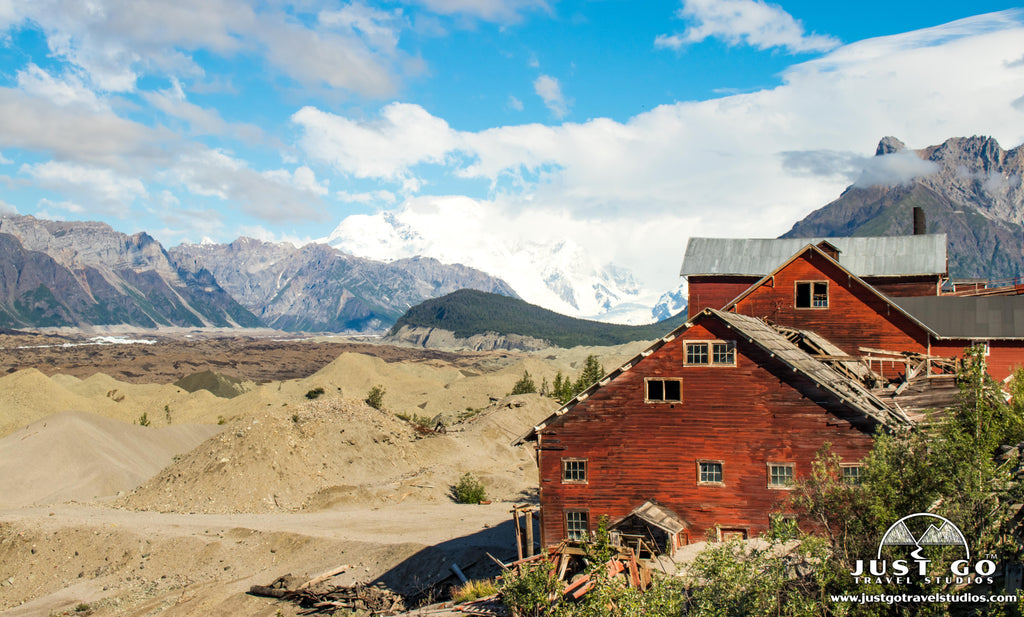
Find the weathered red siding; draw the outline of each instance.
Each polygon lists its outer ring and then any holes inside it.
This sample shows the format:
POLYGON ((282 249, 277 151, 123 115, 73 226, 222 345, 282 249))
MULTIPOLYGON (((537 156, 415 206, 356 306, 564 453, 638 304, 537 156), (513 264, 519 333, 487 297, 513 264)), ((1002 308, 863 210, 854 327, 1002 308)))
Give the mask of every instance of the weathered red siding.
POLYGON ((687 310, 690 317, 694 317, 706 308, 721 309, 728 303, 736 298, 761 278, 756 276, 695 276, 688 277, 687 281, 688 303, 687 310))
POLYGON ((735 333, 716 320, 704 319, 602 388, 540 432, 539 451, 542 541, 553 545, 565 536, 565 510, 586 510, 592 530, 602 514, 616 520, 651 498, 675 511, 689 524, 688 541, 700 541, 716 527, 744 529, 750 537, 767 530, 770 513, 790 496, 789 490, 768 489, 768 462, 794 463, 797 477, 807 475, 816 453, 828 441, 844 460, 859 461, 871 449, 871 427, 859 416, 840 418, 850 410, 826 399, 820 390, 746 340, 738 340, 736 367, 684 367, 683 340, 735 340, 735 333), (645 378, 682 378, 682 403, 645 403, 645 378), (588 460, 588 482, 582 485, 561 483, 561 458, 584 458, 588 460), (724 486, 697 485, 697 460, 722 460, 724 486))
POLYGON ((939 296, 940 280, 937 276, 918 276, 914 277, 906 276, 904 277, 862 277, 864 281, 882 293, 894 297, 927 296, 939 296))
MULTIPOLYGON (((990 341, 989 346, 989 354, 986 360, 989 375, 997 381, 1001 381, 1011 375, 1019 368, 1024 367, 1024 342, 1020 341, 1005 340, 1003 341, 990 341)), ((962 357, 964 349, 973 343, 968 340, 943 340, 932 343, 932 355, 962 357)))
MULTIPOLYGON (((811 252, 807 252, 794 260, 738 303, 734 310, 741 314, 765 318, 780 325, 813 331, 826 338, 851 355, 863 355, 859 348, 864 347, 902 352, 909 351, 927 354, 929 336, 926 331, 821 255, 811 252), (828 308, 795 308, 796 283, 805 281, 828 281, 828 308)), ((889 374, 902 371, 902 365, 885 371, 889 374)))

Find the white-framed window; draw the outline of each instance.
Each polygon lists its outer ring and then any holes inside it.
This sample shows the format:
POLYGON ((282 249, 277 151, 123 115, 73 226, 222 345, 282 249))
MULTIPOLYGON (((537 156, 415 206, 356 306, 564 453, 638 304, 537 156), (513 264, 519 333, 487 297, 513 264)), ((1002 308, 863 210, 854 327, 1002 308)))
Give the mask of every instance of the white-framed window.
POLYGON ((569 510, 564 512, 565 516, 566 537, 572 540, 583 540, 589 538, 589 520, 588 511, 584 510, 569 510))
POLYGON ((788 489, 792 488, 795 480, 795 463, 773 462, 767 463, 768 479, 768 488, 781 489, 788 489))
POLYGON ((587 471, 587 459, 583 458, 561 458, 562 466, 562 483, 567 484, 585 484, 588 482, 587 471))
POLYGON ((708 341, 689 341, 684 343, 685 349, 684 356, 685 364, 691 366, 736 366, 736 350, 735 341, 710 340, 708 341))
POLYGON ((648 402, 682 402, 682 380, 677 378, 647 378, 645 381, 645 400, 648 402))
POLYGON ((795 301, 794 306, 797 308, 820 309, 828 308, 829 304, 828 281, 799 281, 795 283, 795 301))
POLYGON ((863 467, 859 464, 846 464, 841 465, 842 477, 843 482, 847 484, 857 486, 861 485, 863 478, 863 467))
POLYGON ((720 486, 724 485, 723 461, 715 460, 697 460, 697 479, 699 485, 715 485, 720 486))

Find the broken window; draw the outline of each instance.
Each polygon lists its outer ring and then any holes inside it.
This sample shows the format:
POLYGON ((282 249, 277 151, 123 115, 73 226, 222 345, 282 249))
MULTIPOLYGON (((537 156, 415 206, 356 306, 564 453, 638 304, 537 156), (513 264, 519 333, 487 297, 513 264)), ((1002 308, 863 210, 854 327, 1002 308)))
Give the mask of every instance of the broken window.
POLYGON ((584 540, 589 536, 588 519, 588 511, 576 510, 565 511, 566 537, 572 540, 584 540))
POLYGON ((735 342, 717 342, 713 344, 713 355, 712 360, 715 365, 735 365, 735 342))
POLYGON ((796 289, 795 304, 796 308, 828 308, 828 283, 824 281, 816 282, 796 282, 796 289))
POLYGON ((698 343, 686 343, 686 364, 709 364, 708 342, 700 342, 698 343))
POLYGON ((794 471, 795 465, 792 463, 768 463, 768 486, 771 488, 790 488, 794 482, 794 471))
POLYGON ((704 365, 735 366, 736 360, 735 341, 696 341, 685 343, 685 365, 704 365))
POLYGON ((562 458, 562 483, 587 483, 587 459, 562 458))
POLYGON ((646 386, 647 390, 646 397, 646 401, 678 402, 682 402, 681 389, 682 379, 646 379, 646 386))
POLYGON ((720 461, 698 461, 698 482, 701 484, 719 484, 723 483, 723 463, 720 461))
POLYGON ((842 477, 844 482, 851 485, 859 486, 862 482, 862 467, 859 465, 842 465, 842 477))

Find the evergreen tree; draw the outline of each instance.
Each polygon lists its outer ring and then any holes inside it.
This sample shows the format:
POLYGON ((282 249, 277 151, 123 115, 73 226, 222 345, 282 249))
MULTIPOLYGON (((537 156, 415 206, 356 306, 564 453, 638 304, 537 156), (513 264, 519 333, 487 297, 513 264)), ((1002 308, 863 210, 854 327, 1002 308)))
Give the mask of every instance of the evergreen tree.
POLYGON ((514 386, 511 392, 512 395, 531 393, 536 393, 537 389, 534 381, 528 372, 524 370, 523 376, 514 386))
POLYGON ((605 370, 598 360, 597 356, 590 354, 585 361, 584 367, 576 382, 574 387, 575 391, 573 396, 585 390, 605 376, 605 370))

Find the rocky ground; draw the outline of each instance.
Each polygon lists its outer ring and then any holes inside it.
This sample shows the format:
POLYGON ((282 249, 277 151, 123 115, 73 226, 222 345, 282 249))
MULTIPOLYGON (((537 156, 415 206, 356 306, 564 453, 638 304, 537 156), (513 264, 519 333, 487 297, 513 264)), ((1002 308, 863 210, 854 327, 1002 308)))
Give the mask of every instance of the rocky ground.
POLYGON ((110 615, 295 615, 294 606, 244 594, 249 587, 288 574, 304 580, 340 565, 350 566, 333 584, 380 583, 407 593, 437 593, 452 582, 450 564, 455 561, 471 576, 493 575, 489 553, 507 559, 515 554, 509 507, 535 498, 536 468, 530 449, 510 447, 512 440, 558 407, 552 400, 538 395, 506 396, 524 371, 550 383, 556 371, 575 375, 588 354, 597 353, 609 369, 642 348, 451 353, 347 341, 183 337, 131 336, 156 343, 62 346, 90 340, 24 335, 0 336, 0 613, 7 615, 110 615), (468 471, 486 484, 491 505, 460 505, 450 498, 451 487, 468 471), (206 369, 230 376, 238 391, 187 390, 172 383, 206 369), (375 384, 386 388, 382 410, 369 407, 363 399, 375 384), (398 416, 446 423, 447 433, 438 435, 398 416))

